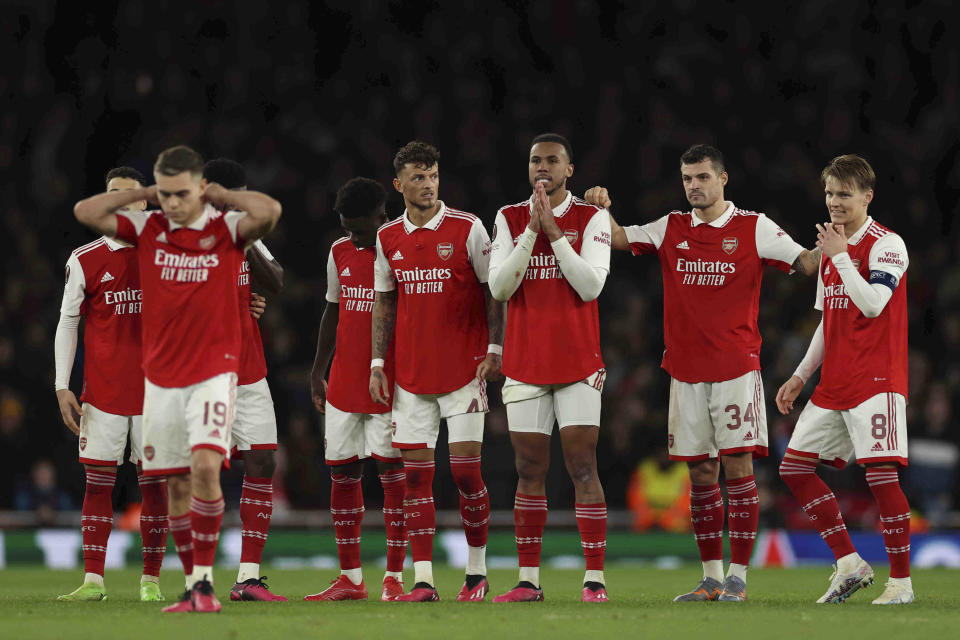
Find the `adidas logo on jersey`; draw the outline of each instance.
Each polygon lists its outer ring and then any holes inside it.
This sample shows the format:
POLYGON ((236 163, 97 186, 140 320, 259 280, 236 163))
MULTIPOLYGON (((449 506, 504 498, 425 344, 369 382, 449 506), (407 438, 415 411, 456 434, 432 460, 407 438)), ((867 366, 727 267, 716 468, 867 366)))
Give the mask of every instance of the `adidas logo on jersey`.
POLYGON ((401 260, 404 258, 398 249, 391 257, 391 260, 401 260))
POLYGON ((342 277, 349 277, 351 274, 349 267, 345 267, 340 273, 339 275, 342 277))
POLYGON ((748 431, 744 437, 744 441, 753 440, 754 440, 754 437, 751 431, 748 431))
POLYGON ((689 250, 690 248, 689 243, 685 240, 675 246, 679 249, 689 250))
POLYGON ((157 243, 167 243, 167 238, 165 232, 166 231, 163 231, 157 235, 155 239, 157 243))
POLYGON ((100 283, 103 283, 111 281, 115 279, 109 272, 106 272, 103 276, 100 281, 100 283))
POLYGON ((871 449, 871 452, 877 452, 882 451, 884 450, 880 442, 876 442, 871 449))

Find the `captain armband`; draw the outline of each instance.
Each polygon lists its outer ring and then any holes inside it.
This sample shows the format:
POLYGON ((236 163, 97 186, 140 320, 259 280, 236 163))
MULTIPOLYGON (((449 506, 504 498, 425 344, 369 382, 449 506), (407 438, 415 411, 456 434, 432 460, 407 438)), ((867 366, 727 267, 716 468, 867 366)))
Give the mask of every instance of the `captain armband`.
POLYGON ((898 278, 892 274, 884 271, 876 270, 870 271, 869 284, 881 284, 887 286, 893 291, 895 290, 898 284, 898 278))

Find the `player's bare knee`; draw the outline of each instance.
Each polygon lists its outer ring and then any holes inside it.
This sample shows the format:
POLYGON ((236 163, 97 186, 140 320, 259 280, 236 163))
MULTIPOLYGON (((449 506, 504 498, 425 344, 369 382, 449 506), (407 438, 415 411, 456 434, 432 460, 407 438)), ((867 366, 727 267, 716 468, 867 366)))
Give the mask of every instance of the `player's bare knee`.
POLYGON ((719 478, 719 460, 715 459, 709 459, 700 461, 688 463, 689 473, 691 483, 695 485, 706 485, 716 483, 719 478))
POLYGON ((727 479, 736 479, 746 477, 753 474, 753 470, 752 453, 746 452, 732 455, 722 456, 721 459, 724 470, 724 474, 727 479))
POLYGON ((527 456, 518 454, 515 458, 516 467, 518 475, 521 481, 528 482, 539 482, 545 479, 549 468, 549 460, 536 457, 527 456))
POLYGON ((274 451, 268 450, 262 450, 254 451, 252 450, 243 452, 243 458, 245 466, 245 470, 248 475, 261 478, 272 478, 276 467, 274 451))
POLYGON ((575 486, 585 490, 599 484, 596 463, 594 457, 584 457, 575 457, 567 460, 567 466, 568 472, 575 486))
POLYGON ((363 468, 363 462, 356 462, 331 467, 331 476, 342 475, 351 478, 359 478, 362 476, 363 468))

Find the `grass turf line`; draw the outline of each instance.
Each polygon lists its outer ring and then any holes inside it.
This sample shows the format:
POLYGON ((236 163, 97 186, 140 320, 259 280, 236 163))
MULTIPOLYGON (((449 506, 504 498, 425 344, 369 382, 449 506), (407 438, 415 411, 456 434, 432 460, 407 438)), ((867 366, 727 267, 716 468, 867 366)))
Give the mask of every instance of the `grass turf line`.
MULTIPOLYGON (((338 573, 334 570, 265 570, 271 589, 292 599, 290 603, 230 603, 227 595, 236 572, 216 570, 216 589, 225 609, 219 614, 160 615, 159 609, 177 598, 182 575, 165 570, 160 581, 167 603, 139 603, 138 598, 139 573, 135 570, 107 571, 108 601, 96 603, 66 603, 56 601, 56 595, 74 590, 82 578, 81 571, 55 571, 39 568, 2 570, 0 586, 0 638, 131 638, 136 640, 241 638, 265 635, 272 640, 294 636, 374 639, 429 638, 444 634, 452 640, 475 638, 575 638, 618 637, 675 638, 684 633, 708 633, 711 638, 811 638, 849 635, 887 637, 939 634, 950 638, 955 632, 960 599, 956 589, 958 572, 944 569, 914 571, 918 602, 903 607, 880 607, 869 604, 881 592, 887 573, 886 567, 877 567, 877 583, 840 605, 815 605, 813 601, 826 590, 829 568, 750 570, 747 604, 708 603, 674 604, 672 597, 695 586, 700 576, 699 567, 690 566, 675 570, 613 568, 606 570, 609 604, 579 603, 582 571, 545 569, 541 572, 546 602, 495 606, 489 600, 516 583, 515 570, 491 570, 492 593, 482 605, 454 602, 463 580, 463 571, 438 567, 435 571, 442 602, 426 604, 381 603, 377 600, 382 569, 372 567, 364 572, 371 598, 368 602, 304 603, 301 596, 322 590, 338 573)), ((407 589, 412 581, 412 571, 406 571, 407 589)))

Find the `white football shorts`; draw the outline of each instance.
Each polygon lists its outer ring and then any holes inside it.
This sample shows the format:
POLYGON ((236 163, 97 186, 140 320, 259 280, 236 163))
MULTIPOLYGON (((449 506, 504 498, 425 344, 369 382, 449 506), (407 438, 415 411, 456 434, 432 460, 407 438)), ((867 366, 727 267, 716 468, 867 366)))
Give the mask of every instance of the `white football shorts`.
POLYGON ((800 415, 788 445, 787 453, 807 458, 819 459, 823 462, 842 469, 854 453, 858 464, 885 462, 894 462, 901 466, 908 466, 908 449, 906 419, 906 402, 903 395, 890 392, 875 395, 853 408, 846 410, 833 410, 820 407, 811 402, 807 403, 800 415))
POLYGON ((571 383, 551 385, 540 385, 530 384, 507 378, 503 386, 502 395, 508 418, 509 431, 552 434, 555 422, 560 429, 573 425, 599 426, 600 422, 602 389, 605 378, 605 369, 601 369, 584 380, 571 383))
POLYGON ((393 448, 393 424, 390 410, 380 414, 349 413, 339 410, 327 400, 324 421, 324 444, 326 464, 333 466, 347 464, 372 457, 383 462, 399 462, 401 458, 399 451, 393 448))
POLYGON ((236 395, 236 412, 232 434, 232 452, 238 452, 253 450, 277 450, 277 426, 273 402, 269 386, 265 377, 260 380, 247 385, 238 385, 236 395))
POLYGON ((118 466, 122 464, 128 436, 131 444, 130 463, 138 464, 141 458, 142 444, 142 415, 122 416, 105 412, 86 402, 82 404, 83 415, 79 423, 79 463, 98 466, 118 466))
POLYGON ((187 387, 177 388, 164 388, 145 380, 143 427, 143 467, 145 475, 172 475, 189 473, 192 450, 207 448, 228 455, 236 407, 236 374, 231 372, 221 374, 187 387))
POLYGON ((398 449, 434 449, 439 433, 440 419, 446 419, 448 432, 448 442, 483 442, 484 414, 489 411, 485 381, 475 378, 461 388, 445 394, 414 394, 395 385, 392 414, 395 427, 392 446, 398 449))
POLYGON ((765 400, 760 370, 754 370, 734 379, 718 382, 688 383, 671 379, 668 421, 668 449, 671 460, 698 461, 738 453, 751 452, 755 458, 767 456, 768 444, 765 400))

